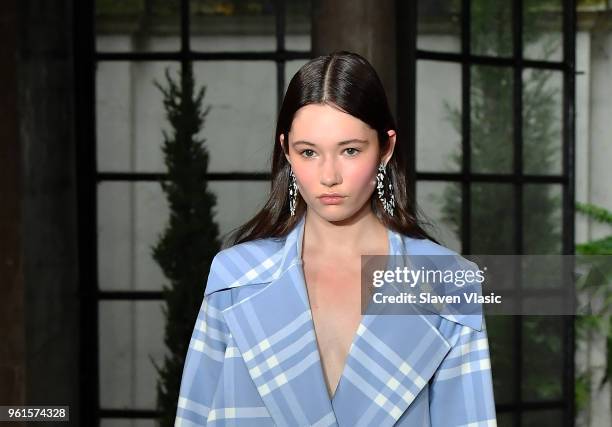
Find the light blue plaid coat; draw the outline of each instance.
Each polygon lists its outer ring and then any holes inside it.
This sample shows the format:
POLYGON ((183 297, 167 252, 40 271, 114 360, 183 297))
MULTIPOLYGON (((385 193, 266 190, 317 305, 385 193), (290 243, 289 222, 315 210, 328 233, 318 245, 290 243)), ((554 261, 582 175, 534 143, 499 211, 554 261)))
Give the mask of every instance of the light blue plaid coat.
MULTIPOLYGON (((422 315, 364 315, 355 336, 333 399, 329 398, 316 341, 301 260, 301 247, 305 216, 285 239, 261 239, 240 244, 220 251, 213 260, 200 312, 193 331, 183 371, 175 426, 389 426, 461 426, 480 427, 497 425, 486 326, 482 314, 458 316, 440 314, 422 315)), ((429 240, 419 240, 388 230, 390 255, 456 254, 450 250, 429 240)))

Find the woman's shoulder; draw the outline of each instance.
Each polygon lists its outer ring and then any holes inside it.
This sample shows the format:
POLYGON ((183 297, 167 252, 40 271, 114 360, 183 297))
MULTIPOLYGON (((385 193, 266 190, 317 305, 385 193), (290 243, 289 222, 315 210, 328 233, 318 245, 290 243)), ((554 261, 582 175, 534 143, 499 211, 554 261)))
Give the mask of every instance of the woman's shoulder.
POLYGON ((250 284, 265 283, 271 281, 277 272, 280 265, 284 243, 284 238, 264 238, 236 244, 221 250, 215 255, 211 264, 205 295, 224 289, 229 289, 250 284))
MULTIPOLYGON (((425 269, 439 272, 447 277, 453 277, 457 279, 456 286, 445 287, 445 295, 460 295, 472 293, 482 295, 482 285, 476 278, 476 274, 480 269, 478 264, 466 258, 458 252, 445 245, 426 238, 422 239, 408 236, 402 234, 404 245, 403 253, 408 256, 410 265, 416 270, 425 269), (467 275, 468 270, 475 274, 467 275), (475 279, 467 279, 472 276, 475 279)), ((482 328, 483 307, 481 303, 464 303, 457 305, 450 304, 434 311, 443 318, 461 326, 468 326, 478 331, 482 328)))
POLYGON ((434 242, 433 240, 426 238, 423 239, 402 235, 404 242, 404 254, 415 257, 428 263, 433 261, 435 265, 456 270, 458 269, 477 270, 478 266, 476 263, 466 258, 458 252, 443 244, 434 242))
POLYGON ((442 244, 434 242, 433 240, 426 238, 422 238, 412 237, 405 234, 401 234, 406 246, 408 253, 416 255, 443 255, 460 256, 458 252, 442 244))

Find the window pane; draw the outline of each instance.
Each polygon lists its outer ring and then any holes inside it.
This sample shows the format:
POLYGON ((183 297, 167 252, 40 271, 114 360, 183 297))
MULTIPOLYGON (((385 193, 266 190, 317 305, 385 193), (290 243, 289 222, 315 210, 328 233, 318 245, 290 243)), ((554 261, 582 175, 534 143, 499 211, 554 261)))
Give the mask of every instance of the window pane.
POLYGON ((524 146, 523 150, 524 174, 562 174, 562 98, 563 78, 561 72, 549 70, 524 69, 522 77, 523 81, 523 134, 524 146))
POLYGON ((301 67, 309 61, 307 60, 293 60, 285 62, 285 86, 284 90, 286 91, 289 84, 291 80, 301 67))
POLYGON ((457 172, 461 170, 462 155, 461 150, 461 93, 461 65, 452 63, 420 60, 417 63, 417 139, 416 158, 418 171, 457 172))
POLYGON ((153 182, 103 182, 98 187, 98 271, 100 288, 106 290, 160 290, 167 281, 161 269, 152 257, 151 247, 157 243, 159 234, 163 231, 169 216, 168 205, 159 183, 153 182))
POLYGON ((270 181, 214 181, 209 183, 210 188, 217 196, 217 203, 216 214, 214 218, 215 222, 219 225, 219 229, 222 237, 235 228, 251 219, 263 206, 268 198, 270 187, 270 181))
POLYGON ((218 52, 241 51, 267 51, 276 49, 275 22, 274 0, 253 0, 248 2, 237 0, 227 0, 222 2, 215 0, 190 0, 191 46, 194 51, 218 52))
POLYGON ((512 55, 513 44, 512 17, 512 1, 471 0, 471 54, 493 56, 502 56, 507 57, 512 55))
POLYGON ((424 224, 424 228, 435 238, 442 244, 454 250, 459 253, 461 252, 461 239, 460 235, 461 225, 461 184, 453 182, 417 181, 417 206, 422 211, 421 215, 426 223, 432 224, 424 224))
POLYGON ((513 188, 511 184, 482 183, 471 183, 471 252, 475 254, 514 254, 513 237, 514 230, 513 197, 513 188))
POLYGON ((163 340, 165 318, 162 311, 163 303, 158 301, 100 301, 99 306, 99 349, 100 377, 100 406, 106 408, 154 409, 156 404, 156 384, 158 376, 150 357, 160 366, 167 352, 163 340))
POLYGON ((286 0, 285 40, 285 48, 288 50, 311 51, 311 24, 312 0, 286 0))
POLYGON ((514 362, 518 356, 516 353, 514 342, 515 330, 514 324, 515 318, 512 316, 493 315, 486 317, 486 322, 487 332, 489 339, 491 362, 491 368, 493 375, 493 382, 495 401, 497 405, 510 403, 514 402, 514 388, 516 383, 515 379, 514 362))
POLYGON ((562 250, 562 186, 559 184, 526 184, 523 188, 523 245, 525 254, 561 254, 562 250))
MULTIPOLYGON (((563 367, 563 355, 567 349, 563 348, 563 316, 523 316, 523 340, 522 359, 523 367, 521 384, 522 390, 522 398, 527 401, 535 401, 559 399, 562 395, 563 367)), ((530 421, 527 425, 542 425, 530 421)), ((562 425, 554 423, 546 425, 562 425)))
POLYGON ((423 50, 450 52, 460 52, 461 48, 460 2, 455 0, 441 0, 437 1, 425 0, 419 0, 417 7, 418 12, 417 23, 417 48, 423 50))
MULTIPOLYGON (((99 185, 98 196, 98 264, 100 288, 104 290, 161 290, 162 285, 169 283, 159 266, 152 257, 151 247, 156 244, 169 219, 168 203, 159 183, 155 182, 104 182, 99 185)), ((269 191, 269 181, 208 181, 208 189, 217 197, 217 203, 213 208, 214 220, 219 226, 219 237, 251 218, 266 201, 269 191)))
POLYGON ((564 426, 566 421, 564 411, 560 409, 554 410, 545 410, 524 412, 522 415, 521 426, 525 427, 560 426, 564 426))
POLYGON ((523 54, 525 58, 539 60, 562 61, 562 28, 563 20, 562 14, 563 6, 561 0, 523 0, 523 41, 524 47, 523 54))
POLYGON ((502 413, 498 412, 497 415, 497 426, 500 427, 513 427, 514 425, 514 415, 515 414, 506 412, 502 413))
POLYGON ((471 165, 472 172, 485 173, 511 173, 513 164, 513 113, 512 90, 513 84, 512 69, 492 66, 471 66, 471 165))
POLYGON ((169 69, 171 77, 176 78, 180 68, 179 63, 148 61, 129 62, 98 62, 96 77, 96 92, 97 160, 98 171, 107 172, 161 172, 165 170, 162 151, 163 135, 162 130, 170 131, 163 103, 163 94, 153 83, 154 79, 166 87, 165 69, 169 69))
POLYGON ((95 0, 95 7, 96 47, 97 51, 114 52, 171 51, 178 51, 180 47, 180 11, 179 0, 150 0, 146 1, 136 0, 95 0))
POLYGON ((200 136, 205 139, 210 155, 209 172, 268 172, 269 162, 273 147, 274 128, 276 116, 277 96, 276 67, 274 62, 260 61, 208 61, 194 63, 194 74, 197 82, 207 87, 203 103, 211 107, 200 136))
MULTIPOLYGON (((202 110, 210 106, 210 110, 197 137, 206 140, 204 145, 210 154, 209 172, 247 171, 252 172, 266 171, 272 147, 273 129, 276 107, 276 69, 273 62, 244 61, 207 61, 194 64, 196 87, 207 86, 202 103, 202 110)), ((166 172, 162 149, 164 130, 172 135, 170 126, 166 119, 162 92, 153 84, 154 80, 167 87, 165 68, 169 67, 172 80, 179 81, 179 65, 174 63, 150 62, 101 62, 97 74, 97 106, 98 170, 106 172, 166 172)))

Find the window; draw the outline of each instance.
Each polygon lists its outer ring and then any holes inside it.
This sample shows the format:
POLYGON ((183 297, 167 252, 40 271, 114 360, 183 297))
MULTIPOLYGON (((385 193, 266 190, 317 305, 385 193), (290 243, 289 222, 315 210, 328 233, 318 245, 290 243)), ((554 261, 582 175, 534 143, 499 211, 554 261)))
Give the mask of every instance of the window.
MULTIPOLYGON (((400 21, 400 65, 399 122, 417 126, 406 126, 412 140, 409 169, 414 172, 411 180, 419 207, 435 225, 431 230, 447 246, 466 254, 571 254, 574 250, 574 137, 573 133, 575 6, 574 1, 552 0, 533 0, 498 2, 483 0, 424 0, 416 2, 398 2, 400 21)), ((499 426, 573 425, 574 414, 573 369, 573 316, 487 316, 499 426)))
MULTIPOLYGON (((276 114, 289 79, 311 56, 311 1, 294 0, 88 0, 75 2, 79 221, 80 274, 82 305, 82 418, 87 425, 154 425, 156 376, 148 356, 158 360, 163 356, 161 294, 164 278, 147 251, 167 218, 166 204, 157 180, 165 177, 160 148, 165 121, 161 94, 154 88, 153 79, 162 82, 166 68, 174 75, 192 61, 197 86, 207 85, 204 104, 212 107, 203 129, 211 159, 208 178, 218 198, 217 220, 222 233, 249 218, 268 190, 268 165, 276 114), (235 209, 245 199, 253 210, 235 209)), ((574 253, 574 86, 575 2, 570 0, 520 0, 497 2, 485 0, 396 1, 398 37, 398 125, 409 143, 409 178, 420 207, 440 227, 430 230, 447 246, 467 254, 574 253)), ((574 425, 573 317, 497 316, 487 318, 499 425, 574 425)))
POLYGON ((83 338, 82 415, 85 424, 109 426, 154 425, 157 375, 150 358, 161 364, 165 349, 163 339, 162 285, 168 282, 151 256, 150 249, 168 219, 168 208, 158 180, 164 178, 162 131, 168 129, 161 93, 152 82, 166 83, 164 74, 167 70, 176 79, 181 68, 191 61, 197 86, 206 86, 204 106, 212 106, 201 131, 211 158, 208 170, 211 190, 217 194, 216 218, 222 234, 249 218, 263 202, 269 186, 268 161, 273 139, 276 114, 290 78, 311 56, 310 37, 310 1, 236 0, 149 0, 141 1, 89 0, 75 2, 78 62, 79 147, 80 245, 85 261, 81 264, 83 338))

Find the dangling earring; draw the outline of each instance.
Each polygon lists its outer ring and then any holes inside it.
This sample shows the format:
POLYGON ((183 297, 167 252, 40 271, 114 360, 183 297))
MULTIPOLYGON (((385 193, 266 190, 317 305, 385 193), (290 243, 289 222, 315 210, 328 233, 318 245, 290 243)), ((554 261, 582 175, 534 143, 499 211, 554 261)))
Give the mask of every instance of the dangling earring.
POLYGON ((382 161, 379 166, 378 171, 376 178, 377 180, 377 184, 378 196, 383 206, 385 211, 391 216, 393 216, 394 209, 395 205, 395 200, 394 196, 393 187, 389 177, 388 190, 389 196, 385 197, 384 181, 387 176, 384 163, 382 161))
POLYGON ((290 210, 291 216, 294 216, 297 202, 297 195, 298 191, 296 178, 290 166, 290 175, 289 194, 290 210))

